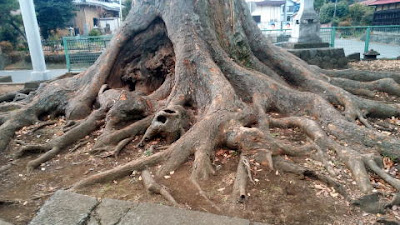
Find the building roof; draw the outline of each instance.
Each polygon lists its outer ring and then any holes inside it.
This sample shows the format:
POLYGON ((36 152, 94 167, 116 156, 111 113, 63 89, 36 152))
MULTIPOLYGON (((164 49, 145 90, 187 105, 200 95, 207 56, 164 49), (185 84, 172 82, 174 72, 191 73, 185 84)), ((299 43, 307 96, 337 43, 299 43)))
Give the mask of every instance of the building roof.
POLYGON ((96 0, 73 0, 74 4, 79 5, 97 6, 99 6, 107 10, 114 11, 120 11, 120 7, 119 3, 115 2, 108 2, 96 0))
POLYGON ((393 3, 400 3, 400 0, 368 0, 364 2, 361 3, 363 4, 371 6, 376 5, 392 4, 393 3))
POLYGON ((284 0, 265 0, 263 1, 255 2, 257 6, 280 6, 286 3, 285 2, 284 0))

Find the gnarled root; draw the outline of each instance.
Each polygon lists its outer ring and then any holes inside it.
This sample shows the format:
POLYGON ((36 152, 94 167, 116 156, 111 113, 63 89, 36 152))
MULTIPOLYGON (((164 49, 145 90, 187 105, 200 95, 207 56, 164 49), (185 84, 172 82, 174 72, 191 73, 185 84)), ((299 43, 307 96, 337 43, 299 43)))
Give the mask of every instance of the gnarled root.
POLYGON ((247 183, 247 179, 251 179, 251 175, 247 172, 249 171, 248 160, 245 156, 241 155, 240 158, 237 169, 232 194, 234 200, 240 203, 244 203, 247 197, 246 188, 247 183))
POLYGON ((122 139, 124 140, 120 141, 113 151, 102 156, 105 157, 109 157, 111 156, 118 157, 119 153, 123 150, 124 147, 130 143, 133 139, 133 137, 129 137, 131 138, 122 139))
POLYGON ((151 174, 148 170, 143 170, 141 174, 145 188, 150 192, 155 194, 159 194, 161 195, 173 205, 176 206, 180 205, 175 201, 175 200, 171 194, 169 192, 167 188, 163 185, 156 183, 151 174))
POLYGON ((121 166, 90 176, 80 181, 72 186, 72 189, 79 189, 91 185, 98 183, 105 182, 120 178, 124 176, 130 175, 134 170, 142 170, 147 167, 152 166, 165 160, 166 156, 170 153, 166 150, 152 155, 148 157, 142 158, 137 159, 121 166))
POLYGON ((176 0, 173 5, 166 1, 136 1, 127 21, 95 64, 82 74, 74 78, 51 82, 38 89, 36 97, 30 95, 14 110, 9 106, 10 111, 0 115, 0 151, 5 149, 16 131, 25 126, 35 124, 40 116, 62 114, 70 121, 65 128, 65 134, 39 146, 30 145, 22 148, 16 155, 39 151, 45 153, 28 164, 28 170, 37 167, 104 124, 91 153, 110 151, 109 155, 117 156, 124 147, 138 136, 144 134, 138 145, 142 146, 158 135, 166 139, 166 148, 148 157, 136 159, 124 165, 87 177, 74 185, 73 189, 126 176, 134 170, 144 170, 145 184, 149 190, 166 194, 164 188, 156 184, 146 169, 159 164, 155 180, 173 171, 194 156, 191 179, 201 195, 216 208, 201 188, 199 182, 215 173, 212 161, 215 149, 223 146, 241 153, 233 193, 234 198, 241 202, 245 201, 247 180, 252 180, 248 158, 252 157, 265 166, 316 178, 336 188, 339 193, 346 194, 332 177, 336 175, 330 159, 335 155, 349 168, 361 191, 367 194, 372 192, 368 168, 396 188, 400 188, 400 182, 386 174, 378 163, 383 155, 400 158, 400 140, 393 136, 387 136, 375 129, 367 120, 367 116, 387 118, 400 115, 400 105, 366 99, 351 94, 356 92, 371 96, 376 89, 399 96, 399 76, 395 74, 379 74, 347 72, 331 72, 312 67, 284 50, 269 43, 253 22, 243 0, 232 0, 230 4, 213 4, 209 1, 176 0), (298 127, 308 137, 307 142, 302 146, 290 145, 274 137, 270 132, 271 127, 289 128, 298 127), (282 155, 311 157, 322 162, 330 176, 325 176, 285 160, 282 155), (226 25, 226 18, 231 18, 231 23, 226 25), (274 118, 276 111, 280 118, 274 118))
POLYGON ((332 178, 328 176, 320 174, 316 172, 304 167, 284 159, 283 157, 277 156, 278 157, 274 157, 274 159, 275 165, 278 170, 282 171, 299 175, 304 177, 308 177, 312 179, 316 179, 332 187, 336 190, 336 192, 342 195, 345 199, 349 200, 351 199, 347 199, 348 195, 345 189, 341 184, 337 182, 332 178))
POLYGON ((34 145, 23 147, 16 155, 19 157, 28 152, 40 151, 44 151, 49 150, 41 156, 36 159, 29 162, 27 166, 28 171, 33 170, 41 164, 53 158, 65 148, 72 144, 78 140, 84 137, 96 129, 101 125, 102 121, 105 116, 106 109, 98 109, 93 112, 86 120, 75 127, 65 134, 59 137, 54 139, 47 143, 43 145, 34 145))
POLYGON ((183 135, 188 128, 189 122, 189 118, 185 110, 182 106, 178 105, 173 105, 161 110, 157 112, 151 124, 146 131, 142 139, 139 144, 139 146, 144 146, 145 142, 147 142, 153 138, 154 136, 159 135, 165 138, 169 144, 177 140, 181 136, 183 135))

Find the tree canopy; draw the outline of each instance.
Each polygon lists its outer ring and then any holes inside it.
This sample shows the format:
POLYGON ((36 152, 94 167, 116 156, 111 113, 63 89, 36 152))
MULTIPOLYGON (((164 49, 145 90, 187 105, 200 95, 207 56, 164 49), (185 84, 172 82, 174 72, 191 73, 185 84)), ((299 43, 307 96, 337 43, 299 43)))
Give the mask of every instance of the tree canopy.
POLYGON ((327 23, 332 22, 335 18, 333 17, 342 18, 343 18, 347 16, 349 11, 349 7, 347 3, 348 2, 342 1, 336 4, 336 15, 335 12, 335 4, 333 3, 328 3, 323 5, 320 10, 320 17, 321 23, 327 23))
POLYGON ((39 25, 41 29, 41 34, 46 40, 52 32, 50 31, 54 31, 59 28, 64 28, 70 25, 70 20, 74 17, 75 13, 75 8, 72 0, 34 0, 35 5, 35 9, 37 13, 37 17, 39 25))
POLYGON ((354 3, 354 1, 340 0, 336 3, 336 14, 335 11, 335 2, 323 0, 316 0, 314 3, 314 7, 316 11, 320 13, 320 17, 321 23, 331 23, 335 26, 345 26, 370 25, 372 22, 374 10, 373 7, 371 7, 357 3, 354 3))
POLYGON ((18 39, 20 36, 24 37, 25 35, 23 31, 22 31, 20 27, 22 26, 22 19, 20 15, 14 14, 11 12, 19 9, 18 1, 14 0, 0 0, 0 41, 8 41, 15 45, 17 43, 18 39))

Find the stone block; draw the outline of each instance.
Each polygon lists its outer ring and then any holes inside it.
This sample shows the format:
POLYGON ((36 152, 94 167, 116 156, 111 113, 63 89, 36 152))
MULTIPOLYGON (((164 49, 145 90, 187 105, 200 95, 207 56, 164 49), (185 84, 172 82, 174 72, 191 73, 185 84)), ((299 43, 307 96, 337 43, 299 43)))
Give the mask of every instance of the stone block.
POLYGON ((12 82, 12 77, 10 76, 0 76, 0 82, 9 83, 7 82, 12 82))
POLYGON ((235 218, 226 217, 213 214, 194 211, 185 210, 167 206, 158 205, 141 203, 136 207, 130 210, 122 219, 118 225, 149 225, 147 224, 156 225, 194 225, 192 224, 201 225, 249 225, 250 221, 245 219, 235 218))
POLYGON ((0 218, 0 225, 14 225, 10 223, 5 221, 0 218))
POLYGON ((345 56, 343 48, 311 48, 309 49, 288 49, 288 51, 310 64, 312 65, 316 65, 322 68, 327 69, 339 69, 346 68, 348 61, 345 56))
POLYGON ((113 199, 103 199, 101 203, 97 206, 96 211, 95 210, 97 219, 100 221, 100 224, 116 224, 130 209, 135 207, 138 204, 132 202, 113 199))
POLYGON ((360 61, 360 54, 359 52, 357 53, 353 53, 348 55, 347 58, 350 62, 353 62, 360 61))
POLYGON ((34 89, 34 90, 38 88, 43 81, 34 81, 30 82, 26 82, 24 86, 25 89, 34 89))
POLYGON ((36 216, 28 225, 41 225, 45 224, 58 225, 77 225, 86 224, 90 217, 90 214, 99 202, 95 198, 87 196, 74 193, 69 191, 59 190, 43 205, 39 212, 36 216))

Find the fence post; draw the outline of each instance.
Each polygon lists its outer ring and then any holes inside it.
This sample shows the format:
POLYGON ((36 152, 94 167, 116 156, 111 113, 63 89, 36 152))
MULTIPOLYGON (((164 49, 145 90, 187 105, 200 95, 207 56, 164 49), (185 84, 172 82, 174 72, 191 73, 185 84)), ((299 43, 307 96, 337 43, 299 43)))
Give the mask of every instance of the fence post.
POLYGON ((331 33, 330 44, 331 47, 335 47, 336 30, 336 28, 334 25, 331 29, 331 33))
POLYGON ((68 38, 64 37, 63 38, 64 51, 66 59, 66 64, 68 72, 72 71, 71 70, 70 59, 69 52, 68 48, 67 39, 68 38))
POLYGON ((371 27, 369 26, 368 25, 366 32, 365 44, 364 49, 364 53, 368 52, 369 50, 370 35, 371 31, 371 27))

